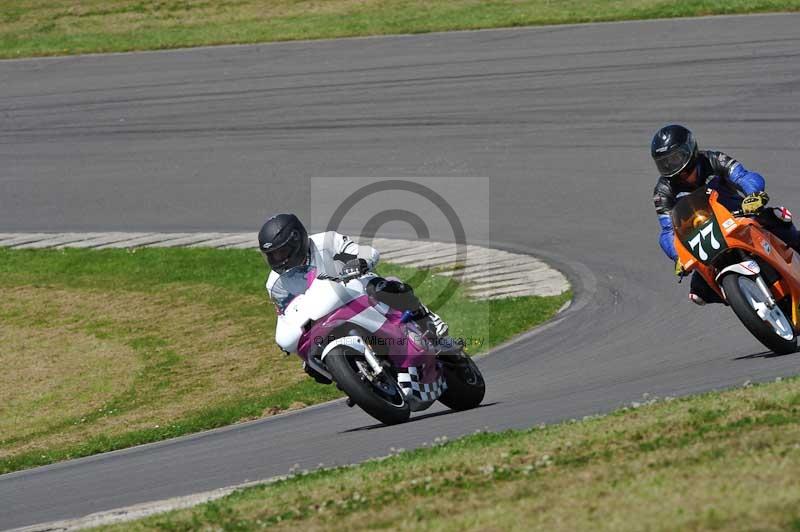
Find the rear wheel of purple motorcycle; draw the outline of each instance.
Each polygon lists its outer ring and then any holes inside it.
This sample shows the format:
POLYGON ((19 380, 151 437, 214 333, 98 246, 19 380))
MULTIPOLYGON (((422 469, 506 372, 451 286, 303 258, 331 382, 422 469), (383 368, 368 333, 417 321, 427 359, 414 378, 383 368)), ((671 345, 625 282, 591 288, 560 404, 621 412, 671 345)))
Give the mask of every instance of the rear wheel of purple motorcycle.
POLYGON ((342 346, 336 346, 325 358, 325 364, 339 387, 348 395, 353 402, 373 417, 388 425, 402 423, 408 420, 410 416, 410 407, 405 400, 405 396, 394 378, 386 370, 380 376, 373 376, 373 381, 368 377, 369 367, 363 354, 355 350, 342 346))
POLYGON ((438 400, 445 405, 454 410, 467 410, 479 406, 485 395, 485 382, 479 369, 471 358, 464 356, 459 363, 447 363, 443 365, 444 374, 447 385, 446 390, 438 400))

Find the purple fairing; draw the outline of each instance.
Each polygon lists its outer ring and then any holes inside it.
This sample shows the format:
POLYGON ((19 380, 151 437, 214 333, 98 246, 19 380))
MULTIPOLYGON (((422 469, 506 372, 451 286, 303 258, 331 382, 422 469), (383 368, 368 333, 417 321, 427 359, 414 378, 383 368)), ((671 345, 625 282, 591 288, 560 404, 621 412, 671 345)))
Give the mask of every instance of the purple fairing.
MULTIPOLYGON (((416 333, 414 337, 422 337, 415 322, 401 323, 402 312, 390 308, 386 313, 381 312, 386 319, 379 329, 374 332, 369 339, 371 344, 382 343, 388 347, 388 356, 393 366, 398 369, 417 367, 421 374, 419 383, 431 383, 437 380, 442 373, 435 357, 436 353, 431 344, 419 345, 409 336, 409 331, 416 333)), ((368 295, 362 295, 317 321, 312 327, 301 336, 298 345, 298 354, 303 360, 307 359, 309 352, 314 346, 315 338, 324 338, 326 343, 335 330, 370 307, 378 311, 368 295)))

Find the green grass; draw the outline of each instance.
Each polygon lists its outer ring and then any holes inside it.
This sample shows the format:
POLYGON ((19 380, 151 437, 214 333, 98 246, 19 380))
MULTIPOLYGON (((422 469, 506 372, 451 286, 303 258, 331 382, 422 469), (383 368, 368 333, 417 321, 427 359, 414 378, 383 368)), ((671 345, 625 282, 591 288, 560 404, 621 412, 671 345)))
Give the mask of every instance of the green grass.
POLYGON ((798 530, 800 516, 800 379, 791 380, 674 400, 650 401, 603 416, 522 431, 481 433, 451 442, 432 442, 428 447, 353 467, 329 469, 294 475, 286 480, 242 490, 206 504, 108 528, 131 530, 248 530, 268 528, 314 530, 388 529, 467 530, 798 530))
MULTIPOLYGON (((132 446, 257 418, 339 397, 335 387, 315 384, 301 371, 299 358, 284 356, 274 343, 275 313, 264 292, 265 267, 257 253, 247 250, 175 249, 27 251, 0 249, 0 382, 0 473, 132 446)), ((523 297, 494 302, 467 300, 462 286, 439 312, 450 323, 453 333, 470 338, 469 352, 477 354, 551 317, 570 295, 550 298, 523 297)), ((448 280, 440 276, 428 276, 416 289, 423 301, 431 301, 446 288, 448 280)), ((420 275, 416 270, 381 264, 379 272, 407 279, 420 275)))
POLYGON ((549 0, 499 0, 478 2, 474 0, 430 1, 424 0, 242 0, 227 2, 210 2, 206 0, 164 0, 153 2, 134 0, 86 0, 78 3, 70 0, 0 0, 0 57, 6 58, 100 52, 161 49, 205 45, 278 41, 521 26, 723 14, 800 10, 800 0, 568 0, 556 2, 549 0))

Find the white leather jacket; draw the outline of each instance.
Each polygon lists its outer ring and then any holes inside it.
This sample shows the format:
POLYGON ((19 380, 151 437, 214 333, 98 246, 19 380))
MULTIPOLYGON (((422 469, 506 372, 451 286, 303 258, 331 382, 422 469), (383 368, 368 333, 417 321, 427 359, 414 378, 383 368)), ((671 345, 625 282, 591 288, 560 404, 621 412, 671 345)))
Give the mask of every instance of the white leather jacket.
MULTIPOLYGON (((377 265, 380 256, 378 251, 370 246, 364 245, 359 245, 349 237, 333 231, 313 234, 309 236, 309 247, 306 265, 316 269, 317 273, 323 273, 327 275, 336 276, 340 275, 346 263, 351 260, 357 258, 365 259, 370 271, 377 265)), ((282 276, 271 270, 266 283, 266 288, 272 300, 278 307, 282 307, 284 302, 289 300, 295 295, 291 288, 291 283, 283 282, 276 286, 276 282, 282 276)), ((305 286, 298 286, 298 293, 304 291, 305 286)))

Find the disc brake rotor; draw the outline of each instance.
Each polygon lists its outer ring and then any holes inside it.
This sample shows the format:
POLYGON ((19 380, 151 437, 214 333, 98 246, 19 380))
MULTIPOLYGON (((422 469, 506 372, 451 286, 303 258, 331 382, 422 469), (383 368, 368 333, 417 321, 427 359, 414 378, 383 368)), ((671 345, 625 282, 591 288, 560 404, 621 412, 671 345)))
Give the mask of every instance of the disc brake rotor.
POLYGON ((399 387, 391 381, 385 369, 380 375, 376 375, 368 364, 364 360, 355 359, 355 363, 363 379, 369 382, 377 392, 385 396, 390 401, 401 406, 405 400, 402 392, 399 387))

